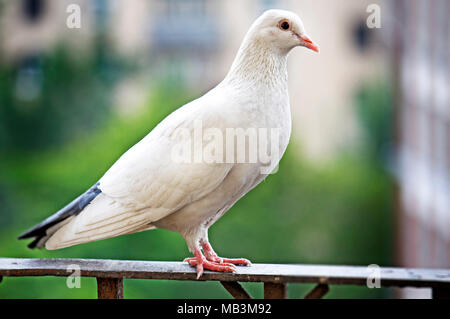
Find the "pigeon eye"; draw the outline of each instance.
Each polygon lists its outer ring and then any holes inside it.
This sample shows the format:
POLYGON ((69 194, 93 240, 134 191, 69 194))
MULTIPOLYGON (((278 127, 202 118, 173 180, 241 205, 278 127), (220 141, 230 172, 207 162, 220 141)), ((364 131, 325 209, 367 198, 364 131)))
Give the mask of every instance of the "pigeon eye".
POLYGON ((279 22, 278 27, 282 30, 286 31, 290 29, 291 25, 290 24, 287 20, 283 20, 279 22))

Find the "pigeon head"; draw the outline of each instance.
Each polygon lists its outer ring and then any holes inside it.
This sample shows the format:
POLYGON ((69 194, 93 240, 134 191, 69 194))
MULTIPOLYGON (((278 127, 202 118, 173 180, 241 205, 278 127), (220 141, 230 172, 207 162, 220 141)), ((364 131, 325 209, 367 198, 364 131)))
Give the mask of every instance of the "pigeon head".
POLYGON ((273 48, 279 49, 280 52, 287 53, 295 47, 302 46, 310 49, 316 52, 319 52, 319 47, 310 40, 306 33, 302 22, 298 15, 289 11, 272 9, 264 12, 254 23, 250 29, 249 36, 260 43, 273 48))

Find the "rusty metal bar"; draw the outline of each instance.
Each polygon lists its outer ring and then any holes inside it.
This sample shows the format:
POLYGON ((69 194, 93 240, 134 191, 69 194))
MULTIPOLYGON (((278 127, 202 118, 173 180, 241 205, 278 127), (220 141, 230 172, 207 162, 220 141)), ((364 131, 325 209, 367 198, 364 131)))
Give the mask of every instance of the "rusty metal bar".
POLYGON ((97 285, 98 299, 123 299, 123 279, 121 278, 96 278, 97 280, 97 285))
POLYGON ((222 286, 236 299, 250 299, 252 298, 245 289, 241 286, 239 282, 223 281, 221 281, 222 286))
POLYGON ((304 299, 320 299, 324 297, 329 291, 329 286, 325 284, 318 284, 307 294, 305 295, 304 299))
POLYGON ((445 288, 437 287, 432 289, 432 298, 435 299, 450 299, 450 290, 449 288, 445 288))
POLYGON ((287 284, 285 283, 277 283, 265 282, 264 285, 264 299, 286 299, 287 297, 287 284))

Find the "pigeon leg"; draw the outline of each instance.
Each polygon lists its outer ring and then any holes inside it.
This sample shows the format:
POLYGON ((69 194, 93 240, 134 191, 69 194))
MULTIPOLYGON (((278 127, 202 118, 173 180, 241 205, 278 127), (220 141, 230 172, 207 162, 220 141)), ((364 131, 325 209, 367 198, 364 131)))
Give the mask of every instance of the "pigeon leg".
POLYGON ((220 257, 217 255, 208 241, 202 243, 202 246, 206 259, 210 261, 215 262, 220 264, 225 263, 237 265, 251 266, 251 262, 248 260, 244 258, 235 259, 225 258, 220 257))
POLYGON ((200 249, 196 249, 194 253, 195 258, 186 258, 184 261, 188 262, 191 266, 196 267, 197 275, 197 279, 199 279, 203 273, 204 269, 213 271, 224 272, 236 272, 236 268, 233 264, 225 263, 220 263, 208 260, 203 255, 200 249))

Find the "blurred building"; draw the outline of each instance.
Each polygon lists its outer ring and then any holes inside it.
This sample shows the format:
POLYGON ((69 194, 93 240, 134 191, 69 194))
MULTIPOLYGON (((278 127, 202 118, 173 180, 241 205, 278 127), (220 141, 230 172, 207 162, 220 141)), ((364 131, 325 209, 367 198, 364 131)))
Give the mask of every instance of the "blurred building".
POLYGON ((394 1, 390 5, 391 16, 389 26, 392 32, 392 51, 397 81, 396 121, 397 125, 397 147, 399 192, 398 197, 397 248, 398 264, 403 266, 427 268, 450 268, 450 93, 450 59, 449 22, 450 2, 445 0, 420 1, 404 1, 394 1))
MULTIPOLYGON (((275 8, 288 9, 298 13, 302 18, 310 37, 321 46, 321 55, 298 49, 293 52, 289 65, 291 100, 295 133, 302 146, 304 154, 314 160, 327 160, 344 147, 358 142, 359 130, 355 117, 353 97, 358 86, 363 79, 381 76, 384 72, 382 51, 369 41, 364 25, 368 15, 366 9, 369 4, 379 2, 371 0, 355 0, 342 2, 323 0, 248 0, 239 2, 222 0, 130 0, 126 1, 86 0, 22 0, 3 2, 0 14, 1 60, 16 60, 30 53, 49 50, 62 41, 69 44, 76 55, 89 51, 98 32, 103 32, 118 52, 136 60, 140 59, 149 64, 149 78, 156 80, 166 77, 179 80, 202 92, 214 86, 224 77, 250 24, 266 9, 275 8), (82 14, 80 30, 66 28, 67 6, 72 3, 80 4, 82 14)), ((125 100, 133 100, 131 92, 136 92, 135 81, 129 81, 125 87, 118 88, 125 92, 125 100)))
POLYGON ((69 45, 74 54, 84 51, 89 50, 89 45, 92 40, 93 31, 95 28, 93 22, 99 19, 100 14, 95 18, 96 12, 100 12, 97 7, 89 7, 89 1, 83 0, 76 1, 64 0, 59 1, 45 0, 30 0, 6 1, 0 0, 0 58, 3 63, 16 63, 26 56, 51 50, 62 41, 69 45), (79 4, 83 13, 82 18, 82 27, 79 29, 69 29, 66 25, 66 21, 69 14, 66 12, 67 6, 72 3, 79 4))

